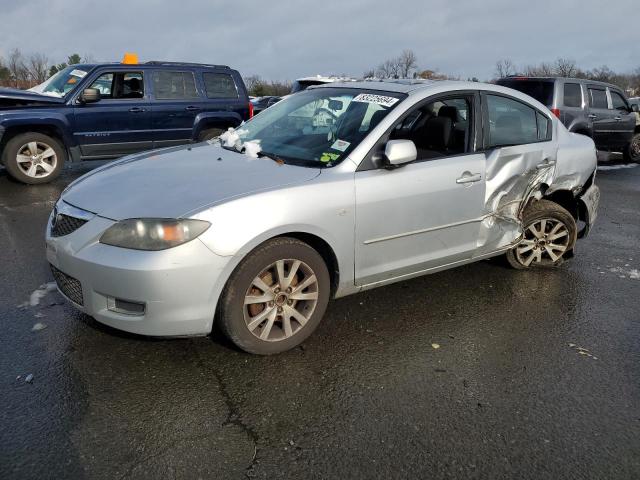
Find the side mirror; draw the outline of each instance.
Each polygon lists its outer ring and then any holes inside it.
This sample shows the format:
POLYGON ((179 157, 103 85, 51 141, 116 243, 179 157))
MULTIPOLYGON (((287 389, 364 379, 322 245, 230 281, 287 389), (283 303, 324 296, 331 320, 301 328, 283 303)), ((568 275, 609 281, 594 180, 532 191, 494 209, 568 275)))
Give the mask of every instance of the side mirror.
POLYGON ((99 101, 101 99, 101 95, 99 90, 94 88, 88 88, 83 90, 82 94, 80 96, 80 101, 83 103, 91 103, 99 101))
POLYGON ((386 163, 393 168, 416 160, 417 156, 417 150, 413 141, 404 139, 402 140, 391 140, 386 143, 385 150, 386 163))
POLYGON ((338 100, 329 100, 328 104, 328 108, 333 111, 337 111, 342 110, 343 106, 343 102, 338 100))

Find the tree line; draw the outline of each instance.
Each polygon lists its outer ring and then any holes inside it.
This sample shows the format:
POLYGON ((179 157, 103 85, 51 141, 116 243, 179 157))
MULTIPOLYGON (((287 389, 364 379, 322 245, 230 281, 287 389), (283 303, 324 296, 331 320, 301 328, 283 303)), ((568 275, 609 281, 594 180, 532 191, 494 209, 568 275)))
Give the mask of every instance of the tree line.
MULTIPOLYGON (((629 96, 640 95, 640 66, 629 72, 616 72, 605 65, 589 70, 581 68, 574 59, 559 58, 554 61, 527 65, 519 67, 510 59, 501 59, 495 63, 494 79, 515 75, 531 77, 536 76, 555 76, 583 78, 611 83, 625 90, 629 96)), ((52 63, 47 56, 41 53, 24 54, 20 49, 14 47, 5 58, 0 57, 0 85, 18 88, 28 88, 43 82, 49 77, 70 65, 96 62, 91 55, 81 55, 74 53, 68 56, 66 62, 52 63)), ((439 72, 437 69, 420 68, 417 56, 413 50, 405 49, 397 56, 384 60, 376 67, 370 68, 362 74, 365 79, 416 78, 435 80, 452 79, 457 81, 461 78, 439 72)), ((291 91, 291 81, 268 81, 256 74, 243 79, 251 96, 286 95, 291 91)), ((466 80, 479 81, 475 76, 466 80)))
POLYGON ((18 88, 28 88, 41 83, 54 74, 70 65, 82 63, 90 63, 94 61, 92 56, 86 55, 82 57, 76 53, 69 55, 66 62, 56 64, 51 62, 47 56, 39 52, 28 54, 24 54, 19 48, 15 48, 9 52, 6 58, 0 57, 0 85, 18 88))
POLYGON ((635 70, 626 73, 616 72, 605 65, 589 70, 584 69, 579 66, 575 60, 564 58, 558 58, 553 62, 547 62, 519 67, 509 59, 502 59, 496 62, 494 74, 496 78, 511 76, 538 77, 555 77, 553 76, 565 77, 580 78, 614 84, 624 90, 630 96, 635 96, 640 95, 640 67, 635 68, 635 70))

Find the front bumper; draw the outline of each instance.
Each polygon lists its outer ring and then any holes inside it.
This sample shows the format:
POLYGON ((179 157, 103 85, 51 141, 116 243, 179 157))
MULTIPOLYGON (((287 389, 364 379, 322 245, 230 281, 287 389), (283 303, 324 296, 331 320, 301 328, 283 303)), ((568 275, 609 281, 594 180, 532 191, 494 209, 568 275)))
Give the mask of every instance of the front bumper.
POLYGON ((125 249, 102 244, 98 242, 100 235, 115 222, 94 215, 92 219, 70 234, 59 237, 51 237, 51 217, 47 229, 46 237, 47 259, 57 271, 55 276, 61 293, 77 308, 102 323, 121 330, 149 336, 174 336, 205 335, 211 331, 221 276, 231 257, 222 257, 214 254, 198 239, 168 250, 150 252, 125 249), (142 313, 134 314, 122 313, 113 309, 115 299, 144 306, 142 313), (81 289, 79 294, 77 285, 72 280, 79 282, 81 289))

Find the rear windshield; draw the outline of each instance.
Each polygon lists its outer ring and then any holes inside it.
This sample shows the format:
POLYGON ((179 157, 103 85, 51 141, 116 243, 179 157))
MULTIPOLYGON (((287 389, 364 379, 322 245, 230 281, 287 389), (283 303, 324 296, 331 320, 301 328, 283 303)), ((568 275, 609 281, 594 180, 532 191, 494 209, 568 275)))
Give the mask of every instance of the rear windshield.
POLYGON ((509 79, 501 79, 496 83, 502 86, 515 89, 532 97, 548 107, 552 106, 553 102, 554 82, 546 80, 531 80, 509 79))

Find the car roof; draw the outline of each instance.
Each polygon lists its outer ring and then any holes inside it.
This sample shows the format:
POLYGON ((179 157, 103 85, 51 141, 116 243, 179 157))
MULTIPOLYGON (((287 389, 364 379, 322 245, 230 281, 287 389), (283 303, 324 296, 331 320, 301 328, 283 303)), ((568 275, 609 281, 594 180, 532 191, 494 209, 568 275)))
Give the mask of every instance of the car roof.
POLYGON ((137 63, 133 63, 109 62, 88 64, 88 63, 70 65, 75 67, 87 69, 92 69, 100 67, 118 67, 130 69, 141 68, 151 68, 155 67, 170 68, 203 68, 232 70, 229 66, 225 65, 208 64, 185 62, 153 61, 147 61, 149 62, 137 63))
POLYGON ((529 77, 517 75, 518 76, 512 76, 500 78, 498 81, 508 80, 525 81, 554 81, 560 80, 569 83, 582 82, 590 84, 604 86, 613 87, 619 89, 616 85, 606 82, 605 82, 583 78, 568 77, 550 76, 545 76, 529 77))
POLYGON ((325 88, 357 88, 409 94, 414 93, 432 90, 483 90, 504 91, 504 87, 486 83, 451 80, 398 79, 385 79, 383 80, 360 80, 352 82, 338 82, 310 87, 310 89, 325 88))

